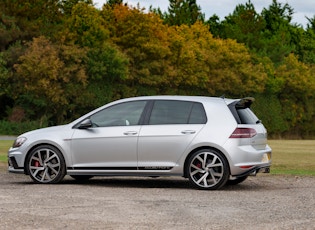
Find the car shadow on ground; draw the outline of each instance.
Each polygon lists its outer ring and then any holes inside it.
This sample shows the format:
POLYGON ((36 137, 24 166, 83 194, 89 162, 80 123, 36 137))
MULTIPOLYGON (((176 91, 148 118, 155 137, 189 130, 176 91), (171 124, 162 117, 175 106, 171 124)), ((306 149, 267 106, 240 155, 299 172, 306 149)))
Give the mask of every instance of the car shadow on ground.
MULTIPOLYGON (((84 181, 78 181, 71 178, 67 176, 67 177, 58 184, 53 186, 66 185, 71 185, 100 187, 123 188, 137 188, 150 189, 154 188, 175 189, 196 189, 191 186, 188 179, 176 178, 161 177, 157 178, 143 177, 93 177, 92 179, 84 181)), ((263 188, 256 183, 254 187, 252 183, 244 182, 237 185, 226 185, 219 190, 229 191, 250 190, 259 190, 263 188)), ((37 184, 31 181, 30 181, 25 184, 37 184)))

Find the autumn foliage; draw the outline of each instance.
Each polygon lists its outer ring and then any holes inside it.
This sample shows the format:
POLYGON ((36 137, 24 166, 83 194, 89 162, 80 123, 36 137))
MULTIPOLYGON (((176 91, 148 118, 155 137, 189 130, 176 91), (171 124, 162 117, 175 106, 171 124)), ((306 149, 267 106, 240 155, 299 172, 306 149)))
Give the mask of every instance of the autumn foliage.
POLYGON ((298 35, 315 43, 315 29, 310 26, 307 30, 285 23, 275 31, 282 30, 282 37, 276 33, 271 33, 274 27, 268 29, 264 14, 270 18, 271 9, 258 16, 251 4, 237 7, 234 13, 221 22, 215 16, 206 21, 201 14, 195 14, 195 20, 186 24, 184 19, 172 24, 169 17, 157 10, 146 11, 138 7, 129 6, 119 1, 110 1, 100 9, 95 8, 90 0, 82 1, 78 0, 48 1, 3 0, 0 5, 0 84, 1 120, 8 120, 17 111, 24 116, 18 122, 26 122, 34 120, 47 124, 60 124, 70 121, 88 111, 115 99, 141 95, 166 94, 197 95, 236 97, 255 96, 257 101, 253 108, 265 124, 272 135, 292 135, 300 137, 315 135, 315 111, 314 107, 315 87, 315 59, 311 51, 315 52, 314 46, 309 42, 301 42, 293 48, 290 45, 298 35))

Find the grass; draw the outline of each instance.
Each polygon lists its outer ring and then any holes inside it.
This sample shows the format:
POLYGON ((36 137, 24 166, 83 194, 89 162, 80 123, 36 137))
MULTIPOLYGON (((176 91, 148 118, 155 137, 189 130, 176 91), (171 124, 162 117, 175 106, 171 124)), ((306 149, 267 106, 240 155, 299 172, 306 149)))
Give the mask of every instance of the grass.
POLYGON ((274 174, 305 175, 315 176, 315 140, 269 140, 268 143, 273 150, 272 161, 271 173, 274 174))
POLYGON ((13 142, 12 140, 0 140, 0 161, 1 163, 5 162, 6 164, 7 160, 7 153, 8 149, 12 146, 13 142))
MULTIPOLYGON (((268 143, 271 147, 273 151, 272 156, 272 161, 271 174, 278 174, 306 176, 315 176, 315 140, 269 140, 268 143)), ((12 140, 0 140, 0 165, 7 165, 7 152, 13 142, 12 140)))

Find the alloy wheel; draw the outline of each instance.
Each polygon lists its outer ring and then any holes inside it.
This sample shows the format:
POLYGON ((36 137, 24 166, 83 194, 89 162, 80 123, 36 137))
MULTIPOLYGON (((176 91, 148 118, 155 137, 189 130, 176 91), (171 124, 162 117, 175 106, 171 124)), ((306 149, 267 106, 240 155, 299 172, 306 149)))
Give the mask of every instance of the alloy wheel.
POLYGON ((218 153, 214 151, 199 151, 193 155, 190 159, 188 173, 190 181, 192 182, 194 186, 203 189, 217 189, 223 186, 226 182, 228 178, 228 173, 226 160, 218 153))
POLYGON ((28 162, 28 167, 29 173, 31 177, 35 182, 44 183, 56 183, 60 181, 64 177, 65 173, 65 166, 63 158, 59 151, 49 146, 44 146, 35 149, 30 155, 28 162))

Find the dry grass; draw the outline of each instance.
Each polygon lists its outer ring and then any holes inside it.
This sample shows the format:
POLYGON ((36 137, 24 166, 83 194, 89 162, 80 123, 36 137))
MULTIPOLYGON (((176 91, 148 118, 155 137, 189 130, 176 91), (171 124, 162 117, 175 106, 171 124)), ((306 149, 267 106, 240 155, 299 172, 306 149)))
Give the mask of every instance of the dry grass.
MULTIPOLYGON (((273 150, 272 160, 273 162, 271 170, 271 174, 279 174, 302 175, 310 175, 315 176, 315 140, 269 140, 269 144, 273 150)), ((0 167, 6 166, 7 162, 7 152, 11 145, 12 145, 13 141, 1 140, 0 143, 0 167)))
POLYGON ((269 140, 269 144, 273 151, 272 159, 273 163, 271 170, 272 173, 277 174, 307 175, 311 175, 315 176, 315 140, 269 140))

